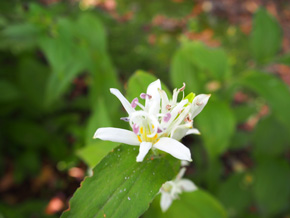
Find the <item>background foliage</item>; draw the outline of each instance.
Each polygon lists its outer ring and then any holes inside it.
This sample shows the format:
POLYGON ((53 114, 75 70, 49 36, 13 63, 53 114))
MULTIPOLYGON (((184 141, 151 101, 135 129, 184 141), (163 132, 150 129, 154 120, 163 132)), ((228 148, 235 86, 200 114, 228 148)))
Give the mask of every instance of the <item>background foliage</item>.
POLYGON ((107 126, 129 128, 119 118, 126 115, 118 100, 108 92, 110 87, 118 88, 131 100, 145 90, 148 84, 158 78, 164 82, 163 86, 170 90, 186 82, 186 93, 212 93, 209 103, 195 121, 195 125, 201 132, 202 136, 186 137, 183 141, 192 151, 193 162, 188 168, 186 177, 193 180, 200 190, 182 195, 180 200, 175 201, 166 215, 160 212, 158 196, 143 217, 161 217, 183 213, 185 217, 290 217, 290 136, 290 94, 289 87, 290 81, 289 24, 290 4, 282 1, 270 1, 263 5, 258 1, 246 1, 241 5, 237 3, 230 5, 224 1, 137 1, 50 1, 0 1, 0 91, 1 142, 0 153, 0 217, 58 217, 67 207, 68 201, 85 175, 89 175, 93 167, 118 144, 91 139, 97 128, 107 126))

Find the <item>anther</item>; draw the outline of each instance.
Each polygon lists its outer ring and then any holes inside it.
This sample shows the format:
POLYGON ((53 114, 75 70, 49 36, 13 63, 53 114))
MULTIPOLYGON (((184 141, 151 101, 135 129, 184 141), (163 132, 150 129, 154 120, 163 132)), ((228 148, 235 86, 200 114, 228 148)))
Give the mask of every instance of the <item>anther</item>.
POLYGON ((164 122, 168 122, 170 120, 171 116, 170 112, 169 114, 168 112, 163 118, 164 122))
POLYGON ((120 120, 122 120, 126 122, 129 122, 131 120, 127 117, 121 117, 120 120))
POLYGON ((137 97, 133 99, 131 103, 131 107, 134 108, 136 108, 138 102, 138 98, 137 97))
POLYGON ((179 90, 179 92, 182 91, 184 91, 186 86, 186 84, 184 82, 183 85, 179 90))
POLYGON ((150 95, 145 93, 141 93, 140 96, 140 98, 145 99, 147 96, 149 100, 150 99, 153 97, 150 95))

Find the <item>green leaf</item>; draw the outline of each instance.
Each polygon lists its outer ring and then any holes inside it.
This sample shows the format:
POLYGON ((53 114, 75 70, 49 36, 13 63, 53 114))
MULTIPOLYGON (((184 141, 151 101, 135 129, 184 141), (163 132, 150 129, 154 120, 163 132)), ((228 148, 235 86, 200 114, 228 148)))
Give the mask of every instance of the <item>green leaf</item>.
POLYGON ((277 61, 282 64, 284 64, 290 66, 290 53, 288 53, 278 58, 277 58, 276 62, 277 61))
POLYGON ((273 215, 278 213, 282 210, 289 206, 290 190, 289 182, 290 180, 290 168, 288 163, 280 160, 269 159, 257 164, 259 165, 254 170, 254 183, 253 190, 254 196, 258 204, 258 206, 263 217, 269 216, 274 217, 273 215))
MULTIPOLYGON (((148 85, 158 79, 155 76, 144 71, 138 70, 131 76, 128 82, 128 85, 127 92, 126 96, 129 101, 133 100, 135 97, 139 97, 141 93, 146 93, 148 85)), ((168 90, 166 86, 162 83, 162 89, 166 92, 168 96, 171 96, 171 94, 168 90)))
POLYGON ((281 154, 286 151, 287 148, 290 148, 288 133, 286 128, 273 117, 271 116, 260 121, 255 128, 252 138, 253 144, 253 153, 256 157, 257 158, 264 158, 268 156, 276 156, 281 154))
POLYGON ((207 47, 199 42, 193 42, 189 43, 185 43, 175 54, 172 61, 170 74, 173 85, 177 87, 185 81, 188 88, 187 90, 194 91, 203 91, 203 87, 206 81, 211 80, 221 80, 225 79, 228 75, 229 69, 228 59, 226 53, 221 49, 212 49, 207 47))
POLYGON ((115 149, 110 153, 95 167, 93 176, 85 179, 70 201, 70 209, 62 214, 62 218, 70 217, 71 218, 75 217, 98 218, 108 217, 112 218, 123 217, 129 218, 138 217, 144 213, 148 208, 150 203, 158 192, 162 184, 167 181, 172 179, 177 174, 179 167, 179 161, 170 156, 149 158, 140 163, 135 161, 138 153, 138 148, 126 145, 121 145, 115 149))
POLYGON ((87 163, 89 167, 93 168, 94 167, 111 151, 117 146, 118 146, 118 143, 116 143, 108 141, 99 141, 96 139, 95 138, 95 142, 91 144, 87 145, 83 148, 77 151, 77 155, 87 163))
POLYGON ((250 187, 252 180, 252 176, 248 174, 242 173, 237 173, 239 174, 234 174, 229 177, 226 181, 223 181, 219 187, 218 193, 218 197, 221 201, 225 207, 230 217, 239 217, 239 213, 240 215, 249 206, 251 202, 250 187))
POLYGON ((187 193, 183 193, 180 195, 180 199, 175 200, 170 207, 165 213, 162 213, 160 207, 160 197, 156 198, 153 203, 151 208, 144 214, 143 218, 152 218, 150 217, 159 218, 174 218, 178 217, 187 218, 223 218, 227 217, 224 209, 218 201, 208 193, 204 191, 199 189, 199 190, 192 192, 187 193))
POLYGON ((195 123, 200 131, 202 139, 209 154, 211 158, 215 157, 221 154, 226 150, 229 145, 230 141, 235 129, 235 121, 233 113, 228 104, 218 100, 210 100, 206 106, 201 113, 195 119, 195 123))
POLYGON ((250 39, 250 48, 253 55, 255 59, 259 62, 264 62, 269 60, 279 51, 282 39, 282 34, 281 29, 278 23, 275 18, 268 13, 265 9, 261 8, 254 15, 252 31, 250 39))
POLYGON ((251 71, 244 75, 246 76, 240 80, 241 83, 261 96, 267 101, 276 117, 290 130, 290 118, 289 113, 290 103, 289 98, 290 100, 290 91, 288 86, 284 83, 273 75, 266 74, 262 72, 251 71))
POLYGON ((2 103, 9 102, 15 100, 19 97, 19 92, 16 87, 15 85, 8 81, 4 80, 0 80, 0 91, 1 93, 0 98, 0 102, 2 103))

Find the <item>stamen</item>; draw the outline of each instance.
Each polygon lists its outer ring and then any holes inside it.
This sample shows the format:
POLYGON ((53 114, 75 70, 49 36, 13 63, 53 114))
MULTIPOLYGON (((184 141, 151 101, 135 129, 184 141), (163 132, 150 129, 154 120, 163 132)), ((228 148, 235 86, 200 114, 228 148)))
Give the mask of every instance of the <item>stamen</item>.
POLYGON ((138 102, 138 98, 137 97, 133 99, 131 103, 131 107, 135 109, 136 107, 138 102))
POLYGON ((133 132, 137 135, 139 132, 139 126, 138 125, 134 123, 132 127, 133 128, 133 132))
POLYGON ((170 112, 169 114, 168 112, 163 118, 164 122, 168 122, 170 120, 171 116, 170 112))
POLYGON ((140 127, 140 133, 143 134, 143 127, 140 127))
POLYGON ((179 90, 179 92, 180 92, 185 90, 186 84, 184 82, 183 85, 179 90))
POLYGON ((138 141, 141 142, 142 142, 142 141, 139 135, 137 135, 138 141))
POLYGON ((161 133, 162 131, 159 127, 157 130, 157 133, 161 133))
POLYGON ((154 125, 152 123, 152 129, 154 129, 154 125))
POLYGON ((120 120, 122 120, 126 122, 129 122, 131 120, 127 117, 121 117, 120 120))
POLYGON ((169 111, 171 109, 171 105, 166 105, 166 109, 169 111))
POLYGON ((140 98, 145 99, 146 99, 147 96, 149 100, 150 99, 153 97, 150 95, 145 93, 141 93, 140 96, 140 98))
POLYGON ((159 135, 155 134, 154 138, 155 140, 158 136, 159 135))

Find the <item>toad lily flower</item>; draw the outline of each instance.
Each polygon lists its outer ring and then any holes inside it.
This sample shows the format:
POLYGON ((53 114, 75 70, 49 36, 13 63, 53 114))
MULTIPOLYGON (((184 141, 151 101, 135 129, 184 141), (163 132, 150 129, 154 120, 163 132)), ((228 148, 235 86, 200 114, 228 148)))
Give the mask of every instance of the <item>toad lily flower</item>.
POLYGON ((178 195, 182 193, 183 192, 191 192, 196 190, 197 188, 193 182, 191 180, 187 179, 182 179, 183 176, 186 170, 186 168, 181 168, 181 170, 180 171, 175 179, 175 180, 164 183, 160 189, 161 197, 160 205, 163 212, 167 211, 171 204, 172 204, 173 200, 178 199, 178 195))
POLYGON ((151 148, 154 152, 156 149, 164 151, 181 160, 191 161, 191 157, 190 150, 179 141, 183 136, 190 134, 199 134, 199 131, 193 127, 193 118, 198 114, 199 114, 206 104, 210 96, 210 95, 201 94, 195 97, 193 93, 190 94, 179 102, 176 101, 179 93, 184 91, 185 85, 179 89, 175 89, 173 93, 173 98, 169 100, 164 90, 162 90, 160 80, 156 80, 149 85, 146 93, 141 93, 140 98, 145 100, 145 106, 140 103, 137 97, 130 103, 117 89, 111 88, 110 92, 116 96, 120 101, 128 114, 128 117, 122 118, 121 119, 129 123, 133 131, 117 128, 113 128, 109 127, 105 128, 100 128, 95 132, 94 137, 103 140, 107 140, 115 142, 123 143, 135 146, 140 146, 138 155, 136 159, 137 162, 142 162, 144 158, 151 148), (137 105, 141 110, 136 110, 137 105))

